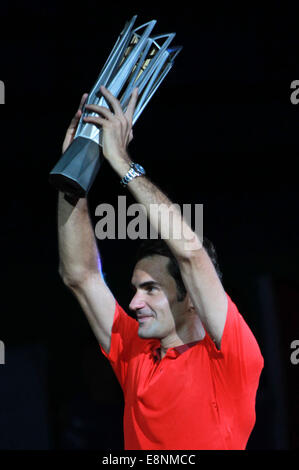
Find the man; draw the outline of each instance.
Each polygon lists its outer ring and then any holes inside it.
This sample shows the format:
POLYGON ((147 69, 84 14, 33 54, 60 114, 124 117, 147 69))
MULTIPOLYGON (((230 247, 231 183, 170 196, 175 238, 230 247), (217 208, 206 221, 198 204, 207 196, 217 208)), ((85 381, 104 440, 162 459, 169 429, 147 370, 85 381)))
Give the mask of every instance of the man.
MULTIPOLYGON (((129 307, 136 314, 136 320, 127 315, 118 303, 103 279, 99 254, 88 212, 87 200, 83 198, 72 204, 59 193, 58 224, 60 262, 59 271, 65 283, 78 299, 104 354, 109 360, 123 390, 125 403, 124 416, 124 438, 126 450, 151 449, 244 449, 255 422, 255 398, 263 363, 263 359, 254 336, 223 287, 219 276, 210 256, 198 237, 184 220, 178 210, 171 210, 171 201, 140 171, 135 171, 134 177, 128 182, 132 162, 126 148, 132 136, 132 119, 139 91, 133 91, 127 110, 124 114, 119 102, 109 91, 102 87, 102 92, 111 109, 92 105, 86 107, 97 115, 85 117, 85 121, 103 128, 103 154, 138 202, 145 207, 151 224, 165 241, 164 245, 148 246, 139 255, 130 281, 135 292, 129 307), (151 204, 159 204, 161 211, 150 211, 151 204), (180 238, 171 236, 180 228, 184 235, 180 238)), ((72 140, 86 95, 83 95, 80 106, 67 132, 63 147, 64 152, 72 140)))

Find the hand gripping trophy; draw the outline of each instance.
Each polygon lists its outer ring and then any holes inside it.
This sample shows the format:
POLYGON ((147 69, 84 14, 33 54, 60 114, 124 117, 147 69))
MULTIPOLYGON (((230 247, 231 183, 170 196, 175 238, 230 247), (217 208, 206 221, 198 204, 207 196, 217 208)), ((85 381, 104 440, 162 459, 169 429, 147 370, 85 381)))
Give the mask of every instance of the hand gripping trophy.
MULTIPOLYGON (((87 98, 86 105, 93 104, 110 108, 100 92, 100 85, 105 86, 119 101, 125 113, 133 89, 138 86, 138 99, 135 110, 132 124, 135 123, 153 95, 171 68, 175 58, 183 47, 168 48, 176 33, 158 35, 149 37, 156 23, 155 19, 133 30, 137 15, 135 15, 125 26, 114 46, 95 84, 87 98)), ((100 168, 103 158, 101 154, 101 130, 93 124, 84 122, 83 118, 88 115, 95 117, 96 113, 88 112, 83 107, 83 112, 77 128, 73 142, 64 153, 49 175, 49 180, 56 188, 65 193, 80 197, 86 196, 100 168)))

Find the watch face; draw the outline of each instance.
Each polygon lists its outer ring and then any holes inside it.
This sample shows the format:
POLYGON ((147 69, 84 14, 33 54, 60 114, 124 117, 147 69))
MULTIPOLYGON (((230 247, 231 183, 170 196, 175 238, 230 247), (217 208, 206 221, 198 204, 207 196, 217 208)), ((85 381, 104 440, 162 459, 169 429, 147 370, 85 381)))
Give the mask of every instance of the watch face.
POLYGON ((136 163, 134 166, 134 169, 141 174, 145 174, 145 172, 144 168, 140 165, 136 163))

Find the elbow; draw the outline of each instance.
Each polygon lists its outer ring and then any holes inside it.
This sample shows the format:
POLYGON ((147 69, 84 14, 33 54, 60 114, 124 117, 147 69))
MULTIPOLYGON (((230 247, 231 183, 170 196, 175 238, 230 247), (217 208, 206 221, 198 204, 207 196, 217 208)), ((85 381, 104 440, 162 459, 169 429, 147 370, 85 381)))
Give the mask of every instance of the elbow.
POLYGON ((74 286, 76 282, 75 283, 75 278, 72 276, 68 275, 66 271, 65 271, 61 265, 59 265, 59 267, 58 271, 61 281, 62 279, 63 284, 67 286, 68 287, 74 286))
POLYGON ((194 262, 200 258, 201 258, 202 254, 204 250, 203 245, 197 237, 196 236, 190 241, 188 241, 184 242, 184 245, 182 250, 178 253, 176 257, 178 262, 184 264, 189 264, 194 262))
POLYGON ((67 287, 71 289, 75 289, 79 287, 83 284, 85 279, 86 279, 87 275, 81 271, 78 271, 74 270, 71 272, 67 272, 62 265, 59 265, 58 273, 62 281, 67 287))

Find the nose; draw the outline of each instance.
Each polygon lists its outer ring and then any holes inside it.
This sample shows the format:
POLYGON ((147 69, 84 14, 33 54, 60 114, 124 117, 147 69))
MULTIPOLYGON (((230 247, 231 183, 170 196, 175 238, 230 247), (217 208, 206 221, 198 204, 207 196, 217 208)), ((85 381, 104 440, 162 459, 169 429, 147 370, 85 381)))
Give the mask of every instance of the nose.
POLYGON ((133 297, 129 305, 130 310, 136 311, 140 309, 145 307, 145 302, 143 299, 143 298, 142 294, 137 291, 133 297))

